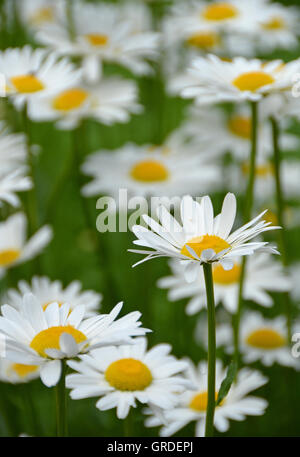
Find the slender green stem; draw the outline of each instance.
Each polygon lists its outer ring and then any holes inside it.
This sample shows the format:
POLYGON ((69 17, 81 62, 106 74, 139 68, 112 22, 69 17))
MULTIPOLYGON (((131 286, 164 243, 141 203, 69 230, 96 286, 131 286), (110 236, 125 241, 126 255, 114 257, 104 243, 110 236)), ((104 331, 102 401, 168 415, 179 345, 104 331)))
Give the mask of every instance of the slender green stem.
POLYGON ((125 418, 123 422, 124 426, 124 437, 131 437, 132 435, 132 416, 131 411, 129 411, 127 417, 125 418))
POLYGON ((68 23, 68 28, 69 36, 72 41, 74 41, 76 33, 75 30, 74 18, 73 13, 73 4, 72 6, 73 0, 65 0, 66 10, 66 15, 68 23))
POLYGON ((203 267, 205 281, 207 302, 208 320, 208 373, 207 396, 207 409, 206 414, 205 437, 213 437, 214 416, 215 406, 215 399, 216 355, 216 333, 215 310, 214 292, 212 270, 212 265, 204 262, 203 267))
MULTIPOLYGON (((254 192, 257 150, 258 142, 258 102, 251 102, 251 148, 250 161, 248 185, 247 187, 244 217, 245 224, 250 220, 252 213, 254 197, 254 192)), ((244 284, 246 275, 246 257, 244 257, 242 261, 239 285, 238 300, 237 311, 233 319, 234 337, 234 353, 237 364, 239 360, 239 331, 242 308, 244 284)))
MULTIPOLYGON (((276 192, 276 199, 277 213, 278 225, 282 227, 282 229, 278 231, 279 243, 280 250, 282 263, 285 268, 289 267, 288 266, 288 258, 287 251, 286 234, 284 216, 284 207, 285 209, 284 197, 282 188, 281 171, 281 153, 279 145, 279 126, 277 120, 273 117, 270 118, 272 129, 273 151, 273 159, 275 176, 276 192)), ((284 299, 285 303, 287 324, 288 336, 288 340, 291 341, 291 326, 292 322, 291 315, 291 303, 290 298, 288 293, 284 293, 284 299)))
POLYGON ((56 392, 56 409, 57 431, 57 436, 62 437, 67 436, 67 420, 66 416, 67 408, 67 404, 66 391, 65 382, 67 367, 66 362, 62 360, 62 370, 61 377, 59 382, 55 388, 56 392))

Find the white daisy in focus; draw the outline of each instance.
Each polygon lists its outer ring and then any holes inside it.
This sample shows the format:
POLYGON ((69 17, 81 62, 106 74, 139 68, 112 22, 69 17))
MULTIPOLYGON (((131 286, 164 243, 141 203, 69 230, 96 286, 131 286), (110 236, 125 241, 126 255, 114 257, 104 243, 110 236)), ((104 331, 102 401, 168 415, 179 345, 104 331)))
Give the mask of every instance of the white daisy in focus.
POLYGON ((236 197, 228 192, 223 202, 221 213, 215 217, 211 199, 207 196, 202 197, 200 203, 187 196, 183 197, 181 204, 181 219, 182 225, 162 206, 158 207, 157 212, 160 224, 146 214, 142 217, 151 230, 137 225, 132 229, 137 238, 134 244, 148 249, 140 250, 129 250, 139 254, 143 254, 147 256, 135 265, 157 257, 173 257, 181 261, 185 268, 185 276, 188 282, 193 282, 200 273, 200 268, 203 263, 209 263, 220 262, 225 270, 231 270, 234 266, 234 259, 239 256, 250 255, 259 250, 274 253, 278 252, 266 242, 248 242, 253 238, 262 233, 277 228, 264 221, 258 222, 266 212, 263 213, 230 234, 233 226, 236 214, 236 197))
POLYGON ((17 193, 29 190, 32 188, 32 181, 30 177, 26 175, 26 168, 22 167, 18 169, 9 173, 0 174, 0 206, 2 206, 2 203, 5 202, 13 206, 13 207, 17 207, 21 204, 17 193))
POLYGON ((0 317, 0 331, 5 337, 5 353, 7 358, 13 362, 29 365, 36 365, 40 367, 40 376, 43 383, 49 387, 56 385, 60 378, 61 372, 61 359, 76 358, 78 354, 87 352, 95 348, 110 345, 128 344, 133 342, 132 336, 144 335, 148 330, 141 327, 140 312, 132 312, 117 320, 116 319, 122 307, 122 303, 117 304, 109 314, 101 314, 85 319, 85 305, 76 306, 71 312, 71 307, 67 304, 60 305, 54 301, 44 309, 32 294, 24 294, 22 308, 18 310, 8 304, 1 307, 2 317, 0 317))
POLYGON ((72 281, 65 289, 60 280, 52 281, 47 277, 38 277, 34 276, 30 284, 23 280, 18 282, 18 289, 9 289, 5 295, 3 302, 19 310, 21 310, 23 302, 23 296, 27 293, 33 294, 40 305, 44 310, 48 307, 50 303, 57 302, 61 306, 66 303, 70 306, 71 311, 80 305, 84 306, 86 311, 85 316, 93 316, 99 309, 102 295, 91 290, 85 291, 81 290, 82 286, 80 281, 72 281))
POLYGON ((101 65, 103 61, 114 62, 126 67, 136 74, 147 74, 152 71, 147 59, 155 59, 158 53, 159 34, 148 30, 142 31, 136 28, 133 18, 128 19, 128 14, 118 5, 93 5, 80 2, 73 2, 73 8, 74 38, 71 37, 66 21, 53 24, 45 24, 38 32, 37 39, 47 46, 52 48, 61 55, 79 56, 83 58, 83 67, 86 78, 90 81, 97 81, 101 73, 101 65))
MULTIPOLYGON (((285 292, 291 290, 291 281, 284 272, 280 263, 273 260, 271 256, 267 254, 259 254, 256 256, 251 256, 247 265, 247 272, 243 292, 243 296, 244 300, 250 300, 264 307, 271 307, 273 304, 273 299, 268 292, 285 292)), ((171 301, 190 298, 186 308, 186 313, 191 316, 206 307, 206 292, 203 271, 201 271, 196 281, 192 283, 188 283, 185 278, 184 267, 177 260, 172 259, 169 264, 172 272, 172 276, 161 278, 158 282, 159 288, 169 289, 168 298, 171 301)), ((235 313, 237 309, 240 276, 241 272, 241 259, 236 258, 232 269, 228 271, 224 270, 221 264, 214 264, 213 269, 215 304, 222 303, 228 312, 235 313)))
POLYGON ((83 194, 87 196, 98 195, 102 193, 108 193, 117 199, 120 188, 128 190, 128 197, 146 197, 150 196, 161 197, 168 197, 181 196, 186 193, 195 193, 201 188, 203 192, 216 189, 216 183, 221 181, 220 170, 206 155, 201 155, 196 147, 185 144, 185 139, 180 132, 175 132, 161 145, 147 145, 141 146, 133 144, 128 144, 115 151, 99 151, 88 156, 82 167, 83 173, 92 177, 92 181, 83 187, 83 194), (199 173, 202 177, 199 183, 199 173), (114 180, 110 179, 113 173, 114 180))
MULTIPOLYGON (((251 130, 252 126, 251 115, 249 107, 242 105, 236 105, 234 112, 228 113, 217 107, 213 107, 208 111, 203 107, 192 105, 189 109, 187 115, 187 119, 182 128, 196 142, 201 140, 203 149, 209 150, 212 155, 218 155, 222 156, 226 153, 230 153, 236 158, 244 161, 248 159, 251 145, 251 130)), ((272 134, 271 125, 269 121, 270 109, 267 97, 259 104, 259 116, 260 122, 258 128, 258 151, 257 155, 263 157, 270 157, 273 152, 272 143, 272 134)), ((280 139, 280 144, 281 150, 295 150, 299 148, 299 137, 290 133, 282 132, 280 139)))
POLYGON ((19 110, 23 107, 25 102, 40 98, 46 96, 50 96, 69 87, 71 87, 79 82, 81 77, 81 70, 76 69, 74 65, 70 63, 68 59, 62 59, 58 60, 57 54, 51 53, 45 49, 32 49, 29 45, 22 48, 9 48, 0 53, 0 72, 5 78, 7 95, 12 96, 15 105, 19 110))
POLYGON ((22 213, 18 213, 11 216, 6 220, 0 223, 0 277, 4 276, 6 270, 32 259, 44 249, 52 239, 52 230, 49 226, 45 226, 38 230, 30 239, 26 241, 26 233, 27 221, 25 215, 22 213))
POLYGON ((225 61, 214 55, 209 55, 206 57, 198 57, 193 60, 185 75, 173 78, 170 83, 170 90, 181 95, 184 98, 194 98, 197 104, 210 104, 224 102, 258 101, 268 94, 290 91, 295 83, 294 76, 300 72, 300 59, 295 60, 285 64, 283 61, 279 60, 264 62, 258 59, 248 60, 242 57, 236 57, 229 61, 225 61))
POLYGON ((131 407, 136 407, 136 401, 147 405, 155 411, 167 410, 172 408, 176 405, 178 393, 192 387, 191 383, 179 375, 187 366, 186 362, 180 361, 170 354, 171 346, 167 344, 159 344, 147 351, 147 342, 145 338, 139 338, 133 346, 109 347, 95 350, 87 355, 80 356, 81 362, 71 361, 67 364, 78 373, 67 376, 66 385, 72 390, 70 394, 72 399, 79 399, 93 397, 100 397, 95 406, 101 411, 117 408, 117 418, 122 419, 126 418, 131 407))
MULTIPOLYGON (((183 428, 191 422, 196 422, 195 437, 204 437, 205 428, 207 401, 207 363, 201 361, 196 368, 190 360, 186 374, 187 378, 192 384, 197 386, 197 392, 187 390, 179 396, 179 401, 177 406, 164 412, 165 424, 163 425, 161 418, 156 415, 147 418, 145 424, 148 427, 164 425, 160 430, 160 436, 171 436, 183 428)), ((226 432, 230 426, 229 420, 243 421, 248 416, 258 416, 263 415, 269 403, 265 399, 247 394, 266 384, 268 379, 259 372, 251 370, 247 368, 244 368, 238 373, 236 382, 232 385, 226 398, 215 408, 214 425, 219 432, 226 432)), ((226 370, 223 368, 221 360, 217 360, 216 365, 216 400, 222 382, 226 375, 226 370)))
POLYGON ((280 365, 296 368, 299 363, 296 359, 292 357, 290 345, 286 337, 287 332, 286 327, 286 318, 283 316, 279 316, 273 319, 265 319, 260 313, 254 312, 248 312, 242 317, 240 328, 240 350, 245 363, 251 363, 259 360, 264 366, 271 366, 276 362, 280 365))
POLYGON ((33 365, 25 365, 18 363, 11 362, 7 359, 0 357, 0 381, 2 382, 15 384, 31 382, 29 381, 39 378, 39 366, 33 365))
POLYGON ((257 49, 261 52, 270 52, 279 48, 289 50, 297 47, 298 45, 300 13, 298 7, 288 7, 279 3, 270 3, 262 10, 257 18, 259 25, 259 30, 257 34, 257 49))
POLYGON ((83 118, 92 118, 106 125, 111 125, 118 122, 121 123, 129 122, 131 114, 139 114, 142 108, 138 103, 138 89, 135 82, 115 77, 101 79, 96 85, 79 85, 72 87, 39 100, 32 101, 28 108, 28 114, 29 118, 35 121, 57 121, 57 127, 63 129, 73 129, 77 127, 83 118))
POLYGON ((65 7, 64 0, 22 0, 17 2, 17 6, 19 14, 20 19, 31 29, 35 30, 47 23, 52 23, 57 21, 64 13, 65 7))

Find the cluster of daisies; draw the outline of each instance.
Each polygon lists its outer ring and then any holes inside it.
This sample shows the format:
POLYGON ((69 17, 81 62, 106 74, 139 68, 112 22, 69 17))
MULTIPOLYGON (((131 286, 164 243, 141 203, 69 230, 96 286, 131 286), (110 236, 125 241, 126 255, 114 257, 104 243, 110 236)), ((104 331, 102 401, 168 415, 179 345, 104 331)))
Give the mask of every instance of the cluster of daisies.
MULTIPOLYGON (((19 193, 30 191, 35 185, 31 166, 33 150, 28 133, 28 123, 49 121, 60 130, 78 130, 87 119, 106 125, 129 122, 132 116, 144 112, 139 97, 139 77, 153 78, 159 64, 168 97, 180 97, 188 101, 181 125, 167 136, 162 144, 135 144, 128 142, 116 150, 99 150, 87 155, 79 170, 91 179, 79 190, 85 198, 110 194, 117 202, 120 189, 127 189, 129 197, 179 197, 179 220, 163 205, 158 205, 155 218, 143 214, 143 223, 133 227, 135 249, 130 250, 143 257, 137 264, 159 257, 169 257, 170 275, 159 279, 157 286, 168 290, 169 302, 185 299, 187 317, 197 314, 194 337, 196 343, 206 348, 208 339, 206 313, 207 301, 203 265, 212 265, 215 299, 218 308, 217 345, 230 358, 235 347, 231 317, 237 313, 244 256, 249 257, 241 298, 264 308, 272 308, 276 292, 290 293, 295 304, 300 301, 299 264, 287 268, 271 255, 279 253, 275 246, 262 238, 265 233, 278 228, 274 197, 276 176, 274 171, 271 120, 277 121, 281 129, 280 146, 285 155, 280 172, 284 194, 288 200, 284 214, 288 227, 300 225, 300 209, 295 202, 299 196, 300 161, 292 158, 300 142, 290 127, 300 116, 296 75, 300 75, 300 59, 288 62, 255 58, 278 49, 292 49, 298 45, 300 8, 288 7, 267 0, 179 1, 166 10, 159 27, 146 3, 130 1, 119 4, 101 3, 94 4, 78 0, 21 0, 16 2, 17 9, 13 11, 9 0, 4 7, 8 31, 17 16, 32 44, 0 51, 0 73, 3 77, 3 121, 10 111, 22 114, 24 133, 14 133, 2 120, 0 126, 0 203, 10 214, 0 222, 0 276, 21 263, 31 260, 45 249, 53 237, 51 226, 46 225, 27 238, 27 217, 24 211, 14 212, 14 208, 26 207, 19 193), (258 121, 253 213, 258 215, 242 224, 238 219, 236 197, 244 198, 251 166, 249 154, 253 132, 250 104, 256 104, 258 121), (220 213, 215 215, 212 202, 206 193, 226 194, 220 213), (196 201, 190 195, 202 195, 196 201)), ((67 364, 66 385, 73 400, 95 397, 100 411, 116 408, 117 417, 123 420, 138 403, 145 405, 145 427, 158 427, 161 436, 171 436, 191 422, 196 422, 195 436, 204 436, 208 398, 207 384, 208 366, 202 360, 197 366, 188 358, 176 359, 169 344, 160 344, 148 349, 146 335, 150 330, 142 327, 139 310, 119 317, 123 303, 118 304, 107 314, 100 313, 101 295, 93 291, 83 291, 80 281, 74 281, 65 288, 61 282, 35 276, 31 282, 20 281, 17 288, 7 290, 1 299, 0 334, 5 344, 4 356, 0 358, 0 378, 2 382, 23 383, 39 378, 47 388, 57 386, 67 364)), ((240 318, 240 350, 244 366, 259 361, 263 369, 275 363, 299 370, 299 359, 292 357, 284 315, 267 320, 261 312, 247 310, 240 318)), ((264 414, 268 404, 265 399, 249 394, 269 382, 267 376, 248 366, 240 370, 226 397, 216 407, 214 425, 220 433, 228 430, 230 421, 264 414)), ((227 370, 220 359, 216 362, 216 399, 227 370)), ((123 212, 125 203, 120 202, 118 210, 123 212)))

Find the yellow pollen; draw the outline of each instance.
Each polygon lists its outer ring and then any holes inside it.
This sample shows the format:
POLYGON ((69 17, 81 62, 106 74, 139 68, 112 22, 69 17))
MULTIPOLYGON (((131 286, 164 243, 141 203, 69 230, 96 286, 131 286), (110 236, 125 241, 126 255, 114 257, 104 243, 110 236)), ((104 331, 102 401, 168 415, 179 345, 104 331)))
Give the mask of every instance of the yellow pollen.
POLYGON ((67 333, 73 336, 77 344, 86 341, 86 336, 82 332, 69 325, 67 326, 57 326, 51 327, 38 333, 33 339, 30 344, 30 347, 36 351, 40 356, 44 357, 48 357, 44 350, 48 349, 59 349, 59 341, 60 337, 63 333, 67 333))
POLYGON ((237 9, 233 6, 228 3, 222 2, 207 6, 202 14, 202 15, 206 20, 211 21, 223 21, 237 17, 239 13, 237 9))
POLYGON ((254 72, 249 72, 241 74, 241 75, 234 79, 232 83, 236 87, 241 91, 249 91, 254 92, 264 86, 274 83, 274 78, 269 74, 262 71, 252 71, 254 72))
POLYGON ((263 29, 268 30, 276 30, 283 29, 285 28, 285 24, 284 20, 280 17, 275 17, 275 16, 267 22, 262 25, 263 29))
POLYGON ((0 266, 4 267, 8 266, 12 264, 19 258, 21 253, 20 250, 14 249, 10 249, 6 250, 0 251, 0 266))
MULTIPOLYGON (((43 306, 43 310, 45 311, 51 303, 55 302, 58 303, 59 307, 60 307, 65 303, 55 300, 51 300, 53 301, 50 301, 44 304, 43 306)), ((71 310, 70 311, 71 313, 71 310)))
POLYGON ((13 364, 11 368, 20 378, 24 378, 28 375, 37 371, 38 367, 34 365, 27 365, 15 363, 16 364, 13 364))
POLYGON ((228 125, 230 132, 239 137, 240 137, 244 139, 250 139, 251 135, 251 119, 245 116, 234 116, 233 118, 229 120, 228 125))
MULTIPOLYGON (((208 395, 207 391, 206 391, 198 393, 194 396, 190 402, 189 407, 194 410, 198 412, 206 412, 208 399, 208 395)), ((215 392, 215 401, 217 401, 218 393, 219 392, 215 392)), ((219 406, 221 406, 222 405, 224 401, 222 401, 219 406)))
POLYGON ((39 25, 45 22, 48 22, 53 21, 54 17, 53 9, 50 7, 46 7, 44 8, 40 8, 31 18, 31 23, 35 25, 39 25))
POLYGON ((64 91, 53 100, 53 107, 55 110, 67 112, 78 108, 84 103, 88 96, 88 94, 85 90, 77 88, 79 89, 72 89, 64 91))
POLYGON ((264 218, 264 220, 267 222, 271 222, 272 225, 278 225, 278 219, 277 215, 273 212, 269 210, 265 213, 264 218))
POLYGON ((219 36, 216 33, 212 32, 198 32, 190 37, 187 41, 189 45, 197 47, 203 49, 211 48, 219 44, 220 40, 219 36))
POLYGON ((32 74, 27 74, 29 75, 25 75, 15 76, 11 78, 11 82, 15 88, 19 93, 33 93, 38 92, 43 90, 45 86, 44 85, 37 77, 32 74))
POLYGON ((108 36, 103 34, 89 34, 85 35, 91 45, 96 46, 105 46, 108 42, 108 36))
POLYGON ((164 165, 158 161, 154 160, 144 160, 134 165, 130 172, 130 176, 137 181, 146 182, 158 182, 167 180, 169 176, 169 172, 164 165))
POLYGON ((221 264, 216 265, 213 269, 213 278, 215 283, 217 284, 226 285, 235 284, 239 282, 240 275, 241 271, 241 267, 240 265, 235 263, 232 269, 228 271, 224 270, 221 264))
POLYGON ((131 358, 124 358, 111 363, 108 367, 105 372, 105 377, 108 383, 113 387, 118 390, 125 391, 136 391, 145 390, 151 383, 153 379, 151 372, 147 366, 142 362, 138 360, 131 358))
POLYGON ((205 236, 195 237, 191 239, 185 244, 181 250, 181 254, 194 259, 194 258, 189 252, 186 246, 188 246, 194 250, 196 254, 200 257, 202 252, 207 249, 213 249, 216 254, 226 249, 230 248, 230 245, 226 241, 219 237, 214 235, 203 235, 205 236))
MULTIPOLYGON (((257 165, 255 171, 256 176, 262 178, 275 175, 274 174, 274 169, 273 164, 269 163, 265 164, 257 165)), ((249 173, 249 165, 248 163, 244 163, 242 166, 242 171, 244 175, 250 174, 249 173)))
POLYGON ((281 334, 274 330, 270 328, 263 328, 256 330, 248 335, 246 339, 246 343, 251 346, 262 349, 270 350, 280 348, 286 344, 285 338, 281 334))

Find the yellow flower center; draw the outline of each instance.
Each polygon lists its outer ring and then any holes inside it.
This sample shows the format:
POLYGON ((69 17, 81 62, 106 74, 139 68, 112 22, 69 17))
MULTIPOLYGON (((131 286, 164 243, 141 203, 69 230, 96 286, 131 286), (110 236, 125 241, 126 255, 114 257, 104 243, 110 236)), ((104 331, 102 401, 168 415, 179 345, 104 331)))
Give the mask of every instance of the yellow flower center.
MULTIPOLYGON (((207 391, 206 391, 198 393, 194 396, 190 402, 189 407, 194 410, 198 412, 206 412, 207 408, 208 399, 208 395, 207 391)), ((218 392, 215 392, 215 401, 217 400, 218 396, 218 392)), ((223 401, 222 401, 219 406, 223 404, 223 401)))
POLYGON ((19 93, 33 93, 41 91, 45 88, 44 84, 35 76, 32 74, 27 74, 29 75, 25 75, 15 76, 11 78, 11 82, 15 88, 19 93))
MULTIPOLYGON (((256 176, 262 178, 275 175, 274 174, 274 169, 273 164, 269 163, 264 164, 258 165, 257 164, 255 171, 256 176)), ((248 163, 244 163, 242 166, 242 171, 244 175, 250 174, 249 173, 249 165, 248 163)))
POLYGON ((37 366, 33 365, 27 365, 15 363, 15 364, 12 365, 11 368, 20 378, 24 378, 30 374, 36 372, 38 368, 37 366))
POLYGON ((12 264, 20 257, 21 251, 16 249, 10 249, 6 250, 0 251, 0 266, 2 267, 6 267, 12 264))
POLYGON ((82 89, 70 89, 63 92, 61 94, 54 98, 53 103, 53 107, 55 110, 67 112, 72 110, 77 109, 84 103, 88 96, 88 92, 82 89))
POLYGON ((108 36, 103 34, 89 34, 85 35, 91 45, 96 46, 105 46, 108 42, 108 36))
POLYGON ((52 8, 50 7, 45 7, 37 10, 37 11, 31 18, 30 22, 35 25, 39 25, 45 22, 48 22, 53 21, 54 17, 54 13, 52 8))
POLYGON ((277 16, 279 17, 274 17, 267 22, 262 25, 263 29, 268 30, 276 30, 283 29, 285 28, 285 24, 284 20, 281 17, 277 16))
POLYGON ((204 235, 199 237, 195 237, 191 239, 185 244, 181 250, 181 254, 194 259, 194 258, 189 252, 186 246, 188 246, 193 249, 196 254, 200 257, 202 252, 207 249, 213 249, 217 254, 225 249, 227 249, 231 246, 226 241, 219 237, 214 235, 204 235))
POLYGON ((269 74, 262 71, 253 71, 251 72, 243 73, 233 80, 233 85, 241 91, 249 91, 254 92, 264 86, 274 83, 274 78, 269 74))
POLYGON ((131 358, 125 358, 116 361, 110 364, 105 372, 105 377, 108 383, 113 387, 118 390, 125 391, 138 391, 146 389, 151 383, 153 379, 151 372, 147 366, 142 362, 138 360, 131 358))
POLYGON ((273 212, 269 210, 265 213, 264 218, 264 220, 267 222, 271 222, 272 225, 278 225, 278 219, 277 215, 273 212))
POLYGON ((204 49, 211 48, 219 44, 220 40, 219 36, 216 33, 212 32, 198 32, 190 37, 187 41, 189 45, 204 49))
POLYGON ((239 264, 235 263, 232 269, 228 271, 224 270, 221 264, 216 265, 213 269, 213 278, 215 283, 217 284, 226 285, 235 284, 239 282, 239 280, 241 272, 241 267, 239 264))
POLYGON ((280 348, 286 344, 285 338, 281 334, 274 330, 270 328, 263 328, 256 330, 249 334, 246 339, 246 343, 251 346, 262 349, 270 350, 280 348))
POLYGON ((137 181, 146 182, 158 182, 167 180, 169 176, 169 173, 167 169, 163 164, 158 161, 154 160, 144 160, 134 165, 130 172, 130 176, 137 181))
POLYGON ((73 336, 77 344, 84 342, 86 340, 86 336, 80 331, 69 325, 67 326, 57 326, 51 327, 38 333, 33 339, 30 344, 30 347, 36 351, 40 356, 44 357, 48 357, 44 350, 48 349, 60 349, 59 341, 60 337, 63 333, 67 333, 73 336))
POLYGON ((234 116, 233 118, 229 120, 228 125, 230 132, 237 136, 247 140, 250 139, 251 135, 251 119, 245 116, 234 116))
POLYGON ((238 16, 238 11, 234 6, 224 2, 220 2, 220 3, 213 4, 206 7, 203 12, 202 15, 206 20, 211 21, 223 21, 234 18, 238 16))

